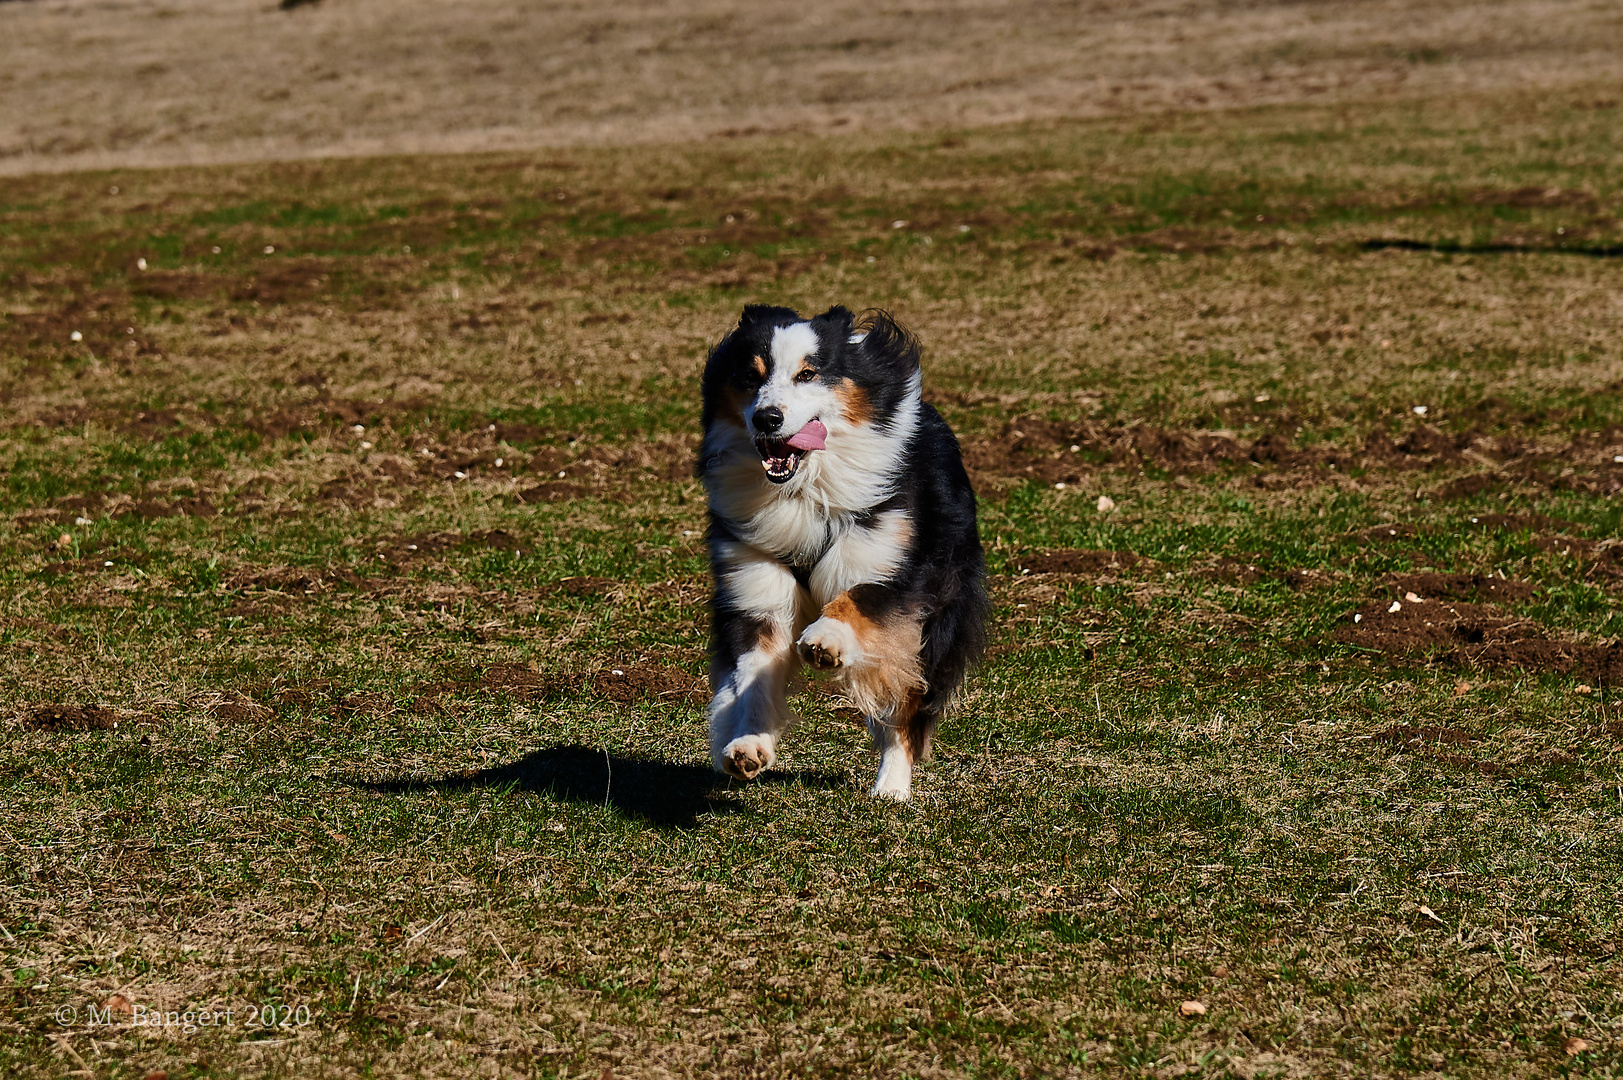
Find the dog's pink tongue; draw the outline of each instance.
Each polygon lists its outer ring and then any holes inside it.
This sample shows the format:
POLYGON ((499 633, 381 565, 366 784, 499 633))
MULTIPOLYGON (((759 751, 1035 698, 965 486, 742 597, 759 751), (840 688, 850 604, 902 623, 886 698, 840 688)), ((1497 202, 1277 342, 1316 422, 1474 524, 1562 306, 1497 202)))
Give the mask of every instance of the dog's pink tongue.
POLYGON ((798 432, 786 441, 788 446, 800 450, 820 450, 825 448, 825 441, 828 433, 826 427, 820 420, 814 419, 808 423, 798 432))

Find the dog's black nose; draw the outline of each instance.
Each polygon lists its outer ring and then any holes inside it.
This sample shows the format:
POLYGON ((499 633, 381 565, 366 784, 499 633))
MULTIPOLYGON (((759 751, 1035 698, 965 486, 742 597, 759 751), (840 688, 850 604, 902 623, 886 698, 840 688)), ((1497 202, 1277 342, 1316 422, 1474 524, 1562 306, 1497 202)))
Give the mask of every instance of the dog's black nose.
POLYGON ((774 407, 757 408, 753 414, 753 425, 759 432, 769 434, 777 431, 781 428, 784 421, 784 415, 781 409, 774 407))

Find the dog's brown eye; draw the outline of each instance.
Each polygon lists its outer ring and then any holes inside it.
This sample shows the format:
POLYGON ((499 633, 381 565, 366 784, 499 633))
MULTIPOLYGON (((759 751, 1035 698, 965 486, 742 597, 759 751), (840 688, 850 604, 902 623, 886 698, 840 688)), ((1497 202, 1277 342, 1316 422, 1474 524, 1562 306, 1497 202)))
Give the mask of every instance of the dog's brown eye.
POLYGON ((806 383, 817 379, 817 372, 811 368, 806 368, 799 371, 795 377, 795 381, 801 383, 806 383))

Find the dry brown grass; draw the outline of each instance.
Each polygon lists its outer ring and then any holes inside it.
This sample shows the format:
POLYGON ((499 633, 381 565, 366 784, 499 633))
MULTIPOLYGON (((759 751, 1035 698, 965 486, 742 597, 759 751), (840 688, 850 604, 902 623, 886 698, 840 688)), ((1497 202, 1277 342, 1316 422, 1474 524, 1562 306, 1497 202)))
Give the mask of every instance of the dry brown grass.
POLYGON ((7 60, 0 74, 0 172, 368 154, 464 151, 586 144, 689 141, 750 132, 840 133, 864 129, 911 129, 1276 103, 1413 98, 1514 86, 1554 93, 1618 79, 1623 70, 1623 18, 1613 5, 1584 0, 1461 0, 1229 4, 1208 0, 1106 0, 1091 4, 935 0, 901 6, 720 2, 525 5, 506 0, 326 0, 289 11, 247 0, 40 0, 0 5, 7 60))

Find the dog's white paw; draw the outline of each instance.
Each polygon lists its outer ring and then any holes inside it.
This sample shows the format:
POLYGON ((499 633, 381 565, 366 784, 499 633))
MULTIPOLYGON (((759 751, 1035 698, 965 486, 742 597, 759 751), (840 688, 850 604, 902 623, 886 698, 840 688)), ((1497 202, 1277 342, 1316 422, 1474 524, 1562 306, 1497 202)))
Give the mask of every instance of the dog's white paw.
POLYGON ((759 734, 736 737, 722 749, 719 763, 723 771, 740 779, 751 780, 775 763, 774 741, 770 736, 759 734))
POLYGON ((912 781, 912 765, 904 749, 898 742, 893 742, 881 752, 878 775, 870 796, 876 798, 886 798, 901 802, 910 802, 912 781))
POLYGON ((807 626, 797 642, 797 649, 803 661, 813 668, 825 671, 851 666, 860 661, 862 654, 855 632, 849 624, 837 619, 822 617, 807 626))
POLYGON ((911 788, 909 784, 886 783, 882 778, 870 792, 870 797, 888 799, 905 803, 911 801, 911 788))

